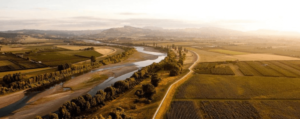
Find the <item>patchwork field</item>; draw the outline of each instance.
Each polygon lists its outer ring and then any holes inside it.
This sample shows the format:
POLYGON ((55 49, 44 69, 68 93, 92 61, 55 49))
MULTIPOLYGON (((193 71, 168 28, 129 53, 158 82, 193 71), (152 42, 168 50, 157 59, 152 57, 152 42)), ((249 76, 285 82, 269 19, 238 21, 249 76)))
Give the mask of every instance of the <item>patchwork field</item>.
POLYGON ((32 62, 29 62, 31 61, 15 56, 17 55, 11 54, 0 54, 0 71, 8 71, 24 69, 40 68, 45 67, 45 65, 32 62))
POLYGON ((279 77, 300 77, 300 68, 298 64, 300 63, 300 61, 253 61, 255 62, 248 61, 246 62, 238 62, 237 64, 239 68, 240 71, 246 76, 262 76, 279 77))
MULTIPOLYGON (((96 51, 101 54, 106 55, 113 53, 115 50, 114 48, 108 47, 95 47, 94 46, 95 52, 96 51)), ((78 50, 90 47, 93 47, 93 46, 79 46, 65 45, 57 45, 57 47, 66 49, 71 50, 78 50)))
POLYGON ((91 55, 92 56, 98 57, 102 55, 93 50, 88 50, 90 51, 62 51, 48 52, 44 52, 36 54, 31 54, 27 56, 31 58, 32 59, 38 61, 42 61, 42 63, 50 66, 54 66, 66 63, 73 63, 90 59, 91 55))
POLYGON ((187 47, 187 49, 192 50, 199 54, 201 58, 201 62, 211 62, 228 61, 237 61, 235 60, 244 61, 253 61, 270 60, 300 60, 299 58, 290 57, 286 56, 277 55, 269 54, 253 54, 235 55, 228 55, 221 53, 211 52, 204 50, 196 49, 198 48, 187 47))
POLYGON ((42 38, 43 39, 39 38, 36 38, 28 36, 23 37, 21 40, 18 40, 23 43, 29 43, 42 42, 51 42, 51 40, 42 38))
POLYGON ((48 73, 50 69, 51 71, 54 70, 54 71, 58 69, 56 67, 55 69, 48 67, 45 68, 41 68, 33 69, 20 70, 16 71, 4 72, 0 72, 0 78, 1 80, 3 76, 9 74, 20 73, 24 74, 28 75, 26 74, 35 75, 40 73, 38 72, 42 72, 45 71, 45 73, 48 69, 48 73))
POLYGON ((219 49, 211 49, 209 50, 208 51, 220 53, 224 54, 233 55, 242 55, 247 54, 249 53, 243 52, 229 50, 219 49))
POLYGON ((20 51, 24 49, 24 47, 19 47, 5 46, 1 46, 1 52, 7 52, 20 51))
MULTIPOLYGON (((220 75, 199 74, 195 74, 190 79, 180 86, 174 96, 168 111, 165 115, 165 118, 170 119, 178 119, 193 118, 197 119, 232 118, 254 119, 265 118, 299 118, 300 114, 297 113, 300 109, 298 108, 300 104, 300 86, 300 78, 278 77, 252 76, 242 76, 220 75)), ((239 66, 249 66, 248 62, 238 62, 239 66)), ((273 63, 271 62, 261 62, 263 63, 273 63)), ((260 62, 254 62, 255 65, 260 62)), ((289 63, 287 60, 283 62, 289 63)), ((267 72, 271 71, 261 70, 267 72)))
POLYGON ((228 63, 220 62, 207 62, 203 63, 200 63, 195 66, 194 70, 196 73, 203 74, 208 74, 225 75, 235 75, 235 74, 229 66, 229 64, 228 63))
POLYGON ((300 85, 300 78, 296 78, 276 77, 278 78, 269 77, 251 76, 253 77, 241 76, 243 77, 237 76, 212 75, 196 74, 182 85, 179 87, 175 96, 176 99, 235 99, 296 99, 300 98, 300 96, 294 94, 300 94, 300 87, 297 85, 300 85), (198 92, 201 91, 201 93, 198 92))

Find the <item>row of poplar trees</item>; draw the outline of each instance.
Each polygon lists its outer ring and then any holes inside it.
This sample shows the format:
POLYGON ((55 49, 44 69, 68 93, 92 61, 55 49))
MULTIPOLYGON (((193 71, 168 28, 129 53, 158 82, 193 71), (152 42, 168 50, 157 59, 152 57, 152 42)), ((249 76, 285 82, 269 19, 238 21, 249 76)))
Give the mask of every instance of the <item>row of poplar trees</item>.
POLYGON ((10 74, 5 75, 0 83, 0 94, 6 94, 4 93, 19 91, 17 90, 30 89, 27 91, 38 91, 49 88, 50 87, 62 81, 69 79, 71 76, 86 72, 104 65, 116 63, 120 62, 126 59, 132 54, 137 51, 133 48, 129 47, 120 47, 125 50, 125 51, 119 54, 113 55, 106 58, 98 62, 94 62, 90 64, 80 65, 72 65, 67 63, 62 65, 58 65, 58 71, 47 73, 42 74, 28 78, 24 75, 20 73, 10 74))
MULTIPOLYGON (((115 82, 113 85, 108 87, 103 90, 100 90, 93 96, 89 94, 86 94, 73 99, 70 101, 66 102, 59 108, 58 117, 58 118, 63 119, 68 119, 82 116, 82 114, 91 112, 96 109, 103 107, 106 103, 115 99, 127 91, 132 89, 137 85, 141 83, 144 79, 151 77, 151 83, 142 86, 142 90, 137 90, 136 95, 140 98, 145 98, 149 100, 152 100, 154 95, 156 92, 155 87, 157 87, 161 79, 158 75, 157 72, 161 70, 169 70, 171 75, 171 71, 175 68, 173 67, 178 67, 179 73, 181 73, 182 69, 183 61, 181 64, 178 60, 184 60, 184 58, 177 60, 176 59, 176 54, 171 50, 169 50, 168 53, 167 57, 165 59, 158 63, 154 63, 148 66, 144 67, 136 72, 129 78, 115 82)), ((116 113, 110 113, 107 118, 116 119, 126 119, 130 117, 122 117, 116 118, 119 117, 114 114, 116 113)))

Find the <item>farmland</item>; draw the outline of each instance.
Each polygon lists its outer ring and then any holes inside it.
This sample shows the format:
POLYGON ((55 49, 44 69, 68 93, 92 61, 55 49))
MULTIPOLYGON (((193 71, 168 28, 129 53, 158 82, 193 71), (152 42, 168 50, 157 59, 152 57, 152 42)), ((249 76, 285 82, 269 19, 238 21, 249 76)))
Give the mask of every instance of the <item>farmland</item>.
POLYGON ((153 118, 164 119, 207 119, 228 118, 247 119, 300 118, 300 49, 298 45, 300 41, 296 38, 292 40, 286 37, 259 36, 243 33, 239 35, 229 35, 237 33, 232 31, 223 33, 219 36, 215 35, 224 30, 208 29, 192 32, 193 29, 176 30, 172 29, 161 29, 155 32, 155 28, 137 28, 129 26, 119 28, 103 29, 95 31, 91 30, 85 31, 61 31, 25 30, 0 32, 0 91, 2 100, 0 114, 8 118, 32 118, 36 116, 47 117, 70 118, 84 118, 88 119, 99 118, 122 118, 147 119, 153 118), (6 112, 7 107, 16 102, 20 102, 26 106, 9 108, 14 110, 6 112), (163 55, 157 55, 148 52, 161 52, 163 55), (138 47, 144 47, 144 53, 138 47), (131 46, 137 47, 135 51, 131 46))
POLYGON ((38 68, 45 67, 45 65, 31 62, 30 61, 23 58, 21 58, 13 54, 0 54, 0 71, 10 71, 14 70, 27 69, 38 68))
POLYGON ((185 82, 179 86, 174 94, 173 98, 168 110, 165 113, 164 118, 169 119, 176 118, 180 119, 189 118, 203 119, 226 118, 243 118, 248 119, 271 118, 300 118, 300 115, 296 112, 300 110, 296 107, 300 104, 300 87, 300 61, 295 58, 270 54, 231 54, 218 51, 211 51, 215 48, 189 48, 189 49, 197 52, 201 58, 201 62, 196 65, 193 69, 195 73, 185 82), (237 70, 243 75, 235 75, 237 70), (219 72, 214 73, 214 69, 219 72), (224 73, 229 71, 233 73, 224 73))
POLYGON ((246 62, 238 62, 237 64, 241 72, 246 76, 259 76, 278 77, 292 77, 290 78, 299 77, 300 71, 298 65, 295 65, 300 62, 300 61, 251 61, 253 62, 248 61, 246 62))
POLYGON ((220 53, 231 55, 241 55, 246 54, 248 53, 242 52, 229 50, 219 49, 212 49, 208 50, 208 51, 220 53))
POLYGON ((226 64, 228 63, 216 62, 209 62, 211 63, 206 62, 205 63, 201 63, 197 64, 198 65, 194 68, 196 73, 203 74, 209 74, 224 75, 234 75, 234 73, 231 68, 226 64))
POLYGON ((296 96, 300 93, 298 85, 300 85, 300 79, 298 78, 279 77, 275 78, 271 77, 253 76, 232 76, 216 75, 200 74, 196 74, 179 87, 176 92, 172 102, 169 110, 166 114, 167 119, 178 114, 173 108, 175 109, 179 107, 185 108, 189 111, 181 116, 182 117, 199 114, 197 118, 232 118, 236 117, 243 118, 273 118, 277 116, 284 117, 292 117, 297 118, 300 116, 294 113, 297 111, 287 108, 289 107, 296 108, 296 105, 300 105, 300 96, 296 96), (276 109, 275 110, 269 111, 271 107, 276 109), (292 112, 287 115, 289 111, 292 112))
POLYGON ((189 80, 185 83, 179 87, 175 97, 178 99, 193 99, 197 98, 198 99, 225 99, 229 98, 234 99, 296 99, 300 98, 300 96, 292 95, 296 93, 300 93, 298 85, 300 84, 299 78, 294 78, 280 77, 276 78, 268 77, 253 76, 249 77, 226 76, 220 75, 210 75, 196 74, 189 80), (200 89, 201 93, 197 93, 200 89))
POLYGON ((91 56, 95 56, 97 57, 102 55, 97 52, 93 51, 56 51, 54 52, 43 52, 35 54, 31 54, 27 55, 30 59, 37 61, 42 61, 42 63, 47 65, 50 66, 55 66, 66 63, 73 63, 89 59, 91 56))

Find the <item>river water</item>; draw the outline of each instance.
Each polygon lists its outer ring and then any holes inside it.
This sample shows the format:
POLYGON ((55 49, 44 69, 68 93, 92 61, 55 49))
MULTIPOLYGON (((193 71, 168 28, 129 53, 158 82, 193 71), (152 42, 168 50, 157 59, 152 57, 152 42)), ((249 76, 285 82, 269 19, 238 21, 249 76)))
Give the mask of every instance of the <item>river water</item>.
MULTIPOLYGON (((93 70, 87 73, 89 73, 96 72, 104 70, 108 70, 122 67, 127 66, 135 66, 139 68, 139 69, 146 66, 150 65, 155 62, 157 63, 164 59, 167 55, 168 54, 163 53, 146 51, 145 52, 144 47, 134 47, 137 51, 142 53, 154 55, 158 56, 156 59, 152 60, 147 60, 130 63, 122 65, 114 66, 105 68, 101 68, 93 70)), ((32 93, 34 94, 29 94, 24 97, 18 101, 14 103, 0 109, 0 117, 6 116, 10 114, 14 111, 23 107, 28 104, 27 100, 28 101, 38 93, 32 93)), ((91 89, 88 93, 94 96, 98 90, 103 89, 110 86, 116 82, 122 80, 124 80, 132 76, 134 72, 139 71, 137 70, 130 72, 117 77, 110 77, 100 84, 91 89)), ((70 90, 69 88, 63 87, 63 82, 59 84, 57 84, 54 86, 60 85, 62 86, 64 91, 70 90)), ((51 89, 52 87, 48 88, 51 89)), ((74 78, 73 76, 72 78, 74 78)))

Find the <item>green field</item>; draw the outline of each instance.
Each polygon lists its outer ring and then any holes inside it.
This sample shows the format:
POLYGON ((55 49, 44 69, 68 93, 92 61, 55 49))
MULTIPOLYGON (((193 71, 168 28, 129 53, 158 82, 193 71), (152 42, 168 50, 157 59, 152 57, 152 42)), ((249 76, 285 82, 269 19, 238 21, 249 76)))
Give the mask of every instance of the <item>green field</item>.
POLYGON ((275 118, 299 118, 300 116, 299 112, 300 100, 300 78, 276 77, 252 76, 230 76, 218 75, 198 74, 194 74, 191 78, 179 87, 174 95, 173 100, 165 116, 166 119, 181 119, 185 118, 202 119, 227 118, 229 119, 234 118, 244 119, 275 118))
MULTIPOLYGON (((42 68, 32 69, 21 70, 15 71, 4 72, 0 72, 0 77, 1 79, 4 75, 17 73, 28 74, 39 74, 37 72, 41 71, 50 70, 52 71, 53 69, 52 68, 48 67, 44 68, 42 68)), ((55 71, 56 69, 57 68, 54 69, 55 71)))
POLYGON ((248 101, 226 101, 219 100, 221 101, 211 100, 207 101, 193 100, 188 101, 172 101, 170 109, 165 116, 166 119, 291 119, 296 119, 300 117, 299 111, 300 101, 295 101, 291 100, 283 101, 279 100, 265 101, 252 100, 248 101))
POLYGON ((234 75, 234 72, 232 70, 228 65, 228 63, 220 62, 206 62, 202 63, 198 63, 195 67, 194 69, 196 73, 203 74, 207 74, 224 75, 234 75))
POLYGON ((249 53, 243 52, 229 50, 219 49, 209 49, 208 51, 220 53, 230 55, 240 55, 247 54, 249 53))
POLYGON ((0 69, 1 69, 0 71, 4 71, 19 70, 24 69, 39 68, 46 67, 42 64, 40 64, 31 62, 28 60, 18 57, 13 54, 0 54, 0 69))
POLYGON ((299 63, 300 61, 243 61, 237 63, 238 66, 240 71, 246 76, 259 76, 278 77, 300 77, 300 68, 298 64, 298 67, 296 63, 299 63))
POLYGON ((194 98, 201 99, 300 99, 300 92, 299 88, 300 82, 300 78, 293 78, 279 77, 275 78, 271 77, 251 76, 251 77, 244 76, 238 77, 234 76, 212 75, 195 74, 192 78, 179 87, 175 96, 176 99, 196 99, 194 98))
POLYGON ((242 52, 257 53, 263 53, 274 54, 286 56, 296 57, 300 57, 300 51, 298 50, 293 50, 295 49, 291 47, 281 48, 259 48, 262 47, 266 47, 265 45, 259 44, 252 44, 254 45, 250 45, 244 46, 246 45, 238 46, 223 46, 221 47, 227 50, 233 50, 242 52))
POLYGON ((91 56, 93 56, 97 57, 102 56, 102 55, 95 51, 91 50, 87 51, 61 51, 49 52, 45 52, 34 54, 30 54, 29 57, 34 60, 37 61, 42 61, 42 63, 50 66, 54 66, 66 63, 73 63, 90 59, 91 56))

